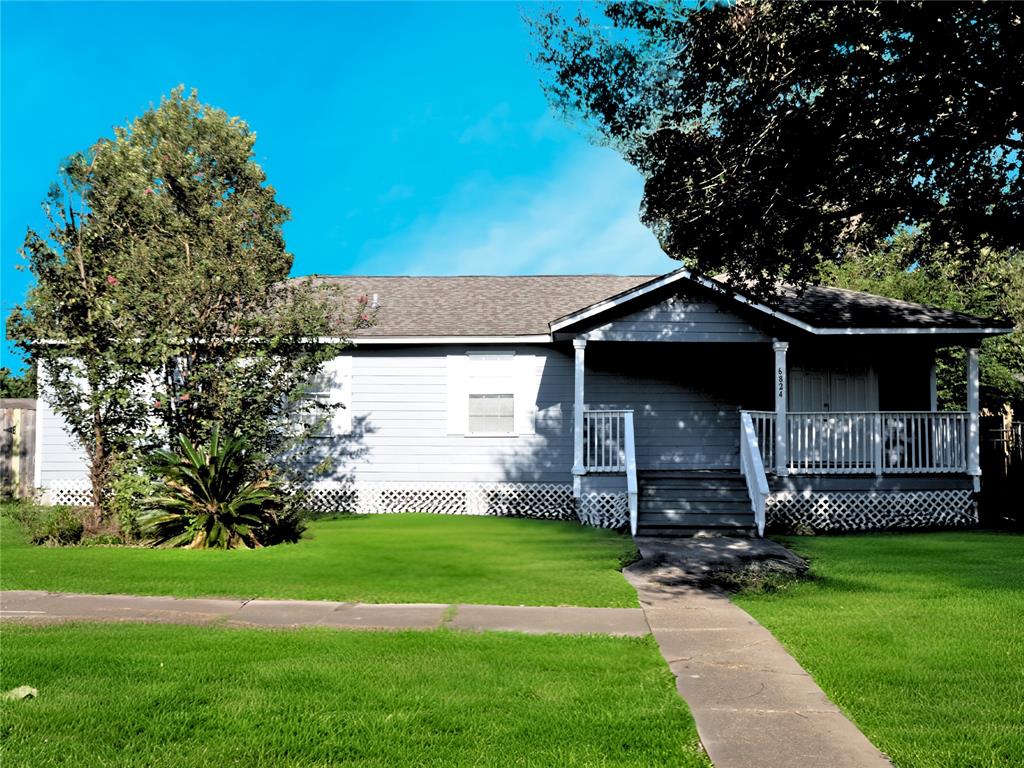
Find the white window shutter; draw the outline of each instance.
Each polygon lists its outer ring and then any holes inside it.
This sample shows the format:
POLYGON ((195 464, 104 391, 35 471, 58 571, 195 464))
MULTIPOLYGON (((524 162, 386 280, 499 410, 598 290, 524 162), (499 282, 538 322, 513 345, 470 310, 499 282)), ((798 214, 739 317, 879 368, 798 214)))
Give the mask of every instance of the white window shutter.
POLYGON ((468 372, 468 360, 464 354, 447 355, 447 434, 456 435, 465 435, 468 428, 468 390, 467 386, 468 372))
POLYGON ((542 356, 526 355, 517 355, 515 359, 516 377, 515 408, 515 433, 522 435, 535 433, 538 394, 545 360, 542 356))
POLYGON ((325 363, 324 368, 325 377, 329 385, 329 404, 333 406, 341 405, 332 412, 330 427, 330 433, 335 436, 341 436, 349 434, 352 429, 352 365, 353 359, 351 355, 337 357, 325 363))

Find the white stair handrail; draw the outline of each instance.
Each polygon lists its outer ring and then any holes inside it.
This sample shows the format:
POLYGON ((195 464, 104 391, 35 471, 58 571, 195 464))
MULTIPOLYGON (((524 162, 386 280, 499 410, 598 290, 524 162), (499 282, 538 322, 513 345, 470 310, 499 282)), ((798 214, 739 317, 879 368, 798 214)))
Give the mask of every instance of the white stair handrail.
POLYGON ((758 436, 750 413, 741 410, 740 469, 745 478, 759 537, 763 537, 765 528, 765 510, 769 489, 764 465, 758 443, 758 436))
POLYGON ((624 437, 625 466, 631 535, 636 536, 638 525, 638 488, 634 428, 634 415, 632 411, 626 411, 624 415, 625 422, 624 437))

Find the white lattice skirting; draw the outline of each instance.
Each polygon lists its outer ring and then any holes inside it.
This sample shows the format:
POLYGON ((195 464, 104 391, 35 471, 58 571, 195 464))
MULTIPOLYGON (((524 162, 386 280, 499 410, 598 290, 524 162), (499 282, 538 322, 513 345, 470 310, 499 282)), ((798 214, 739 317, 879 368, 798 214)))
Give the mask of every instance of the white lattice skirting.
POLYGON ((576 513, 571 484, 531 483, 389 483, 312 484, 303 488, 308 494, 308 505, 315 510, 325 512, 352 512, 366 514, 417 512, 457 515, 487 515, 524 517, 544 519, 574 519, 576 513))
POLYGON ((802 533, 969 526, 978 523, 978 512, 970 490, 931 490, 927 491, 862 492, 777 492, 768 497, 766 508, 768 526, 774 530, 802 533))
POLYGON ((586 493, 581 496, 578 515, 581 522, 586 525, 605 528, 620 528, 629 524, 629 508, 628 495, 624 493, 586 493))
MULTIPOLYGON (((571 484, 542 483, 319 483, 302 486, 301 490, 308 494, 306 502, 311 509, 321 512, 376 514, 415 512, 457 515, 486 515, 551 519, 577 519, 585 525, 616 529, 628 525, 628 497, 621 493, 585 493, 577 504, 573 497, 571 484)), ((57 481, 45 490, 50 504, 84 507, 92 502, 88 480, 57 481)))
POLYGON ((87 506, 92 504, 91 485, 88 479, 79 479, 77 480, 65 480, 55 481, 42 490, 43 501, 50 504, 60 506, 87 506))

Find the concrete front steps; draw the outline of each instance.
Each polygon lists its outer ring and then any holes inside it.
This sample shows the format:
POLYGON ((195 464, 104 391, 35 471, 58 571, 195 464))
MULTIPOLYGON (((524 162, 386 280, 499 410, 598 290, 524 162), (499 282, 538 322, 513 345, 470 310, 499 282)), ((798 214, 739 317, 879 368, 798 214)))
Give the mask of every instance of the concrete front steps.
POLYGON ((755 535, 756 529, 745 481, 738 471, 641 471, 638 476, 638 536, 679 536, 712 535, 747 536, 755 535))

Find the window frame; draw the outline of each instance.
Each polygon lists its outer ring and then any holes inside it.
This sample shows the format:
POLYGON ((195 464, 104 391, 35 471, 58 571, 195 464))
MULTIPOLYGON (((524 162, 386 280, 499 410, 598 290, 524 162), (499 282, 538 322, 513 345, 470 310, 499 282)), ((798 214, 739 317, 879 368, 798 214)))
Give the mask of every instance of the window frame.
POLYGON ((545 357, 506 348, 485 348, 465 349, 447 354, 447 413, 445 431, 446 435, 464 437, 517 438, 536 434, 537 399, 545 357), (469 395, 488 394, 513 395, 513 419, 512 430, 508 432, 469 432, 469 395))
MULTIPOLYGON (((335 437, 333 428, 334 412, 321 411, 317 408, 310 412, 300 412, 296 423, 303 429, 310 428, 308 439, 327 439, 335 437), (319 432, 311 431, 317 421, 323 419, 319 432)), ((332 392, 328 390, 306 390, 300 399, 304 403, 312 401, 327 406, 333 405, 332 400, 332 392)))
POLYGON ((465 437, 514 437, 518 436, 516 429, 516 392, 467 392, 467 419, 465 437), (511 429, 507 431, 473 431, 471 427, 473 416, 470 410, 470 404, 474 398, 511 398, 511 413, 506 416, 502 415, 490 415, 480 416, 476 418, 509 418, 511 429))

